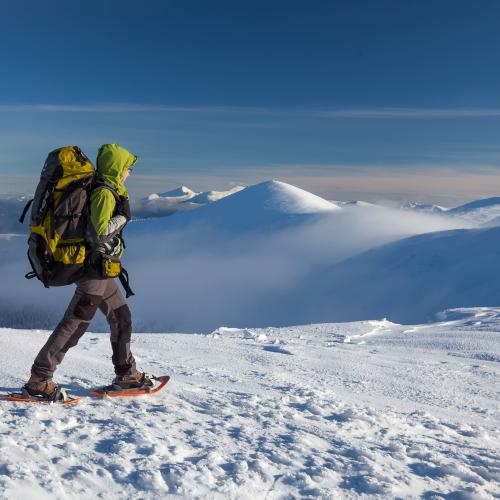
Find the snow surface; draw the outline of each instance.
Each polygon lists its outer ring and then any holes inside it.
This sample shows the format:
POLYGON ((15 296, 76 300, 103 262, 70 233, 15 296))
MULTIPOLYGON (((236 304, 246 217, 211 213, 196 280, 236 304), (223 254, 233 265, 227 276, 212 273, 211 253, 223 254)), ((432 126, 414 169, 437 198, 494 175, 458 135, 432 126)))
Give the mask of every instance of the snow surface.
MULTIPOLYGON (((340 324, 320 324, 281 328, 252 329, 220 328, 208 335, 171 333, 134 335, 133 349, 142 368, 158 374, 171 374, 172 382, 157 396, 118 400, 86 398, 75 407, 47 406, 0 402, 0 496, 7 499, 48 498, 52 499, 123 498, 246 498, 429 498, 484 499, 498 497, 500 482, 499 380, 500 374, 500 309, 477 308, 444 312, 440 323, 405 326, 382 320, 340 324)), ((88 333, 68 355, 57 374, 60 382, 78 396, 97 384, 106 384, 112 376, 108 335, 88 333)), ((0 334, 2 392, 22 385, 34 356, 49 332, 1 329, 0 334)))

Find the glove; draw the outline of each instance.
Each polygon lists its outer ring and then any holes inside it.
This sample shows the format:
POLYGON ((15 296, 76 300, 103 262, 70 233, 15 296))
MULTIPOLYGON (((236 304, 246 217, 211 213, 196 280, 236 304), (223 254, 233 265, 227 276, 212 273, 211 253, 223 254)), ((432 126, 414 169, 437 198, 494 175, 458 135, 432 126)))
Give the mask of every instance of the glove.
POLYGON ((120 215, 126 218, 127 222, 131 220, 131 217, 130 204, 128 199, 124 197, 120 197, 121 202, 114 215, 115 216, 120 215))
POLYGON ((123 252, 124 246, 122 242, 121 238, 117 237, 114 238, 109 242, 103 245, 105 252, 103 252, 107 255, 112 256, 120 256, 123 252))

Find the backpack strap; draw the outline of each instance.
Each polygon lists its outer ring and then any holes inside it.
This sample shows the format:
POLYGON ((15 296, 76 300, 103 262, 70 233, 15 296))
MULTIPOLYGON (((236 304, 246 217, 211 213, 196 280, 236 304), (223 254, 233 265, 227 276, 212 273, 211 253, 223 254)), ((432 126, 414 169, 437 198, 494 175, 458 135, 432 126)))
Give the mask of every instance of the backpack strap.
MULTIPOLYGON (((135 295, 135 294, 131 288, 130 285, 129 275, 126 269, 121 265, 121 271, 118 278, 126 294, 126 298, 128 298, 135 295)), ((92 190, 100 188, 104 188, 109 190, 114 195, 117 205, 120 206, 122 202, 122 197, 118 193, 114 187, 107 183, 99 180, 96 180, 92 186, 92 190)), ((125 249, 125 244, 122 238, 121 241, 125 249)))
POLYGON ((119 276, 118 277, 122 286, 124 289, 126 293, 126 298, 128 298, 131 296, 135 295, 135 294, 132 290, 129 283, 129 276, 127 271, 125 268, 121 267, 121 271, 119 276))
POLYGON ((92 191, 100 188, 104 188, 109 190, 113 195, 114 196, 117 203, 117 204, 121 204, 121 197, 113 186, 108 183, 105 182, 100 180, 97 180, 93 182, 92 187, 92 191))
POLYGON ((23 224, 27 213, 34 200, 34 198, 30 200, 29 200, 25 206, 19 219, 19 223, 23 224))

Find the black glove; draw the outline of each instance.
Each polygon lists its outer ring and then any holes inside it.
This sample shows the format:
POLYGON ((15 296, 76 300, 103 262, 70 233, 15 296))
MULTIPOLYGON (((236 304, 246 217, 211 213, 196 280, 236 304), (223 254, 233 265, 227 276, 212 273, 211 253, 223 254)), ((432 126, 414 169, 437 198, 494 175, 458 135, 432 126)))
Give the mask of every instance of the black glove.
POLYGON ((123 216, 126 218, 127 222, 131 220, 131 217, 130 204, 128 199, 124 197, 120 197, 121 202, 113 216, 119 215, 123 216))

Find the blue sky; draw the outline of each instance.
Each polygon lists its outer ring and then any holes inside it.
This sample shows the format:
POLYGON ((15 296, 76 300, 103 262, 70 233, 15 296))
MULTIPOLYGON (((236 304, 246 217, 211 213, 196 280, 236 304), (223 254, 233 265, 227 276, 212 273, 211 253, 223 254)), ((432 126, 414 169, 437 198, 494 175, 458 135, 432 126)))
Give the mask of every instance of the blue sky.
POLYGON ((196 189, 223 188, 233 183, 252 183, 272 177, 293 182, 329 198, 413 198, 457 201, 496 194, 496 176, 500 171, 500 3, 495 1, 309 1, 123 1, 17 1, 0 5, 0 50, 3 69, 0 75, 0 192, 32 190, 45 156, 52 148, 71 143, 79 144, 92 158, 100 143, 118 142, 140 156, 139 168, 130 186, 139 195, 185 183, 196 189))

